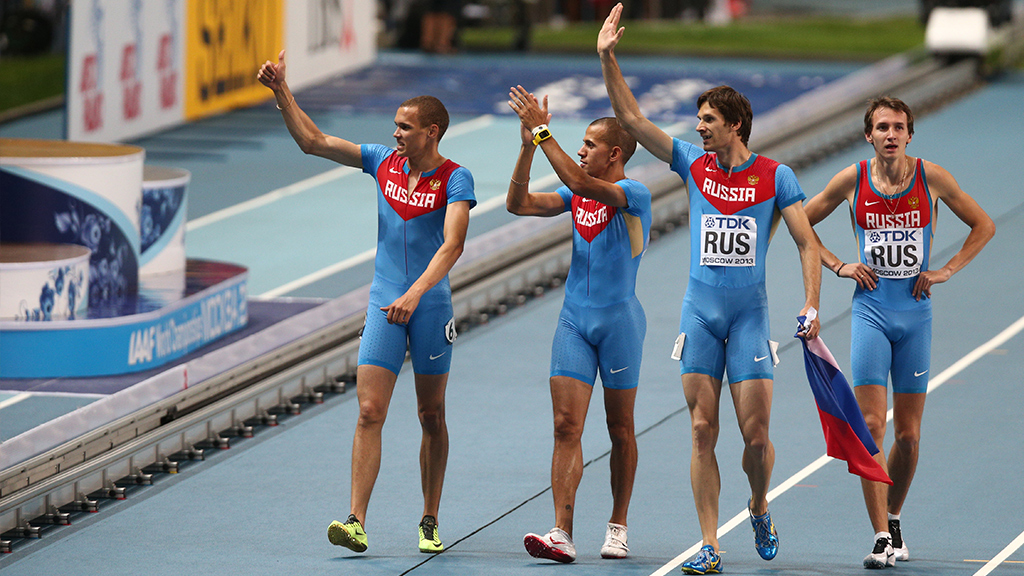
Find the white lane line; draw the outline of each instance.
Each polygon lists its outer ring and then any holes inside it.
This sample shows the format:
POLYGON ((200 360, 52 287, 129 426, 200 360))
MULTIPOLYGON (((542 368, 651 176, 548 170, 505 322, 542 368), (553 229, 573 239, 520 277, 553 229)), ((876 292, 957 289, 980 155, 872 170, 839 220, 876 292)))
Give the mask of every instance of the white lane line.
POLYGON ((1024 532, 1022 532, 1000 552, 991 560, 986 563, 981 569, 975 572, 974 576, 985 576, 992 572, 996 567, 1002 563, 1012 554, 1024 544, 1024 532))
MULTIPOLYGON (((326 267, 253 297, 257 300, 271 299, 291 292, 375 258, 375 249, 370 249, 354 256, 326 267)), ((477 205, 470 213, 471 219, 506 204, 506 199, 505 195, 499 195, 477 205)), ((537 179, 530 185, 531 190, 542 190, 559 182, 557 175, 553 173, 537 179)))
MULTIPOLYGON (((981 345, 960 359, 929 382, 927 393, 930 393, 983 356, 1012 338, 1024 329, 1024 315, 1015 322, 987 342, 981 345)), ((766 499, 770 502, 819 469, 834 458, 823 455, 769 492, 766 499)), ((698 542, 657 570, 650 576, 665 576, 699 551, 702 541, 698 542)), ((989 573, 995 566, 1024 543, 1024 532, 1004 550, 1007 556, 998 555, 974 576, 982 576, 989 573)), ((719 539, 749 517, 747 511, 743 510, 718 529, 717 534, 719 539)), ((887 414, 887 421, 891 421, 894 415, 891 408, 887 414)))
POLYGON ((0 402, 0 409, 5 408, 32 397, 32 394, 26 393, 21 393, 0 402))
POLYGON ((275 190, 243 202, 236 204, 189 221, 186 225, 186 233, 197 229, 255 209, 272 203, 276 201, 305 191, 321 185, 361 171, 358 169, 346 166, 342 166, 284 187, 275 190))
MULTIPOLYGON (((346 166, 342 166, 251 199, 225 208, 192 220, 186 224, 186 233, 213 223, 250 211, 282 199, 355 173, 361 173, 361 170, 346 166)), ((446 133, 449 137, 455 137, 488 127, 494 123, 494 115, 486 114, 450 127, 446 133)))

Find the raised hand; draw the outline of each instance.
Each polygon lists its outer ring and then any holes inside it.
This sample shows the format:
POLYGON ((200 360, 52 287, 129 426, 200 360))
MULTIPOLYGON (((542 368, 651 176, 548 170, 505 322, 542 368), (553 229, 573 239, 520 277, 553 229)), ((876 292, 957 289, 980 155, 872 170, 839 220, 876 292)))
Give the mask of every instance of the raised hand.
POLYGON ((619 27, 623 6, 619 2, 615 7, 612 8, 599 33, 597 45, 598 54, 604 54, 612 51, 621 39, 624 33, 625 27, 619 27))
POLYGON ((278 56, 278 61, 276 64, 268 60, 263 64, 257 74, 258 81, 269 88, 276 91, 280 89, 285 80, 285 50, 282 49, 278 56))
MULTIPOLYGON (((510 89, 508 105, 519 117, 525 130, 530 131, 539 125, 549 123, 552 116, 548 111, 548 97, 544 96, 542 105, 533 94, 526 91, 520 84, 510 89)), ((532 144, 532 133, 529 140, 532 144)), ((524 143, 527 137, 524 135, 524 143)))

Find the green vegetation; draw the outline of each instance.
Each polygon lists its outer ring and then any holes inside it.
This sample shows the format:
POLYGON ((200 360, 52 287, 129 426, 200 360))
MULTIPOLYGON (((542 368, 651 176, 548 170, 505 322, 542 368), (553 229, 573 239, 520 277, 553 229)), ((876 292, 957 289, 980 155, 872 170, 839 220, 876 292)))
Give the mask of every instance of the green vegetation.
POLYGON ((0 112, 63 95, 65 87, 65 56, 61 54, 48 54, 43 56, 29 57, 12 57, 4 56, 0 61, 0 112))
MULTIPOLYGON (((871 19, 848 19, 824 17, 802 18, 753 18, 740 20, 724 26, 714 26, 676 21, 631 21, 625 23, 626 32, 617 53, 744 57, 835 59, 873 61, 923 45, 924 29, 915 17, 871 19)), ((534 52, 594 52, 600 23, 576 23, 559 29, 547 26, 534 26, 530 43, 534 52)), ((468 51, 503 50, 511 46, 514 34, 511 28, 482 27, 465 29, 462 34, 463 48, 468 51)))
MULTIPOLYGON (((626 21, 627 32, 617 51, 622 54, 649 54, 744 57, 832 59, 874 61, 923 45, 924 30, 915 17, 871 19, 814 18, 749 18, 718 27, 675 21, 626 21)), ((0 63, 0 112, 63 95, 65 79, 65 64, 63 55, 47 55, 39 57, 4 57, 0 63)), ((570 24, 564 27, 535 26, 530 37, 533 52, 594 53, 599 22, 570 24)), ((507 50, 513 43, 514 31, 511 27, 466 28, 462 34, 463 47, 466 52, 507 50)))

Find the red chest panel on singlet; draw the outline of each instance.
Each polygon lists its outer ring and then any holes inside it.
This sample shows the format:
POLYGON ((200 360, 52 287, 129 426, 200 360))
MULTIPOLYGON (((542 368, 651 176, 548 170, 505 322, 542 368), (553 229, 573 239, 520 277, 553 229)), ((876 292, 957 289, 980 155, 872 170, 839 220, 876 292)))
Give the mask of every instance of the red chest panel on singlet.
POLYGON ((694 182, 709 203, 722 214, 731 215, 750 207, 771 199, 775 196, 775 170, 779 163, 759 155, 747 169, 735 171, 730 175, 719 167, 716 154, 706 154, 691 165, 690 172, 694 182))
POLYGON ((406 221, 446 207, 447 203, 447 182, 452 172, 460 166, 448 159, 429 177, 421 176, 412 192, 408 190, 408 175, 404 169, 407 159, 393 154, 380 164, 377 171, 377 178, 382 192, 388 203, 402 219, 406 221))
POLYGON ((607 226, 617 211, 616 207, 608 206, 594 200, 574 195, 571 201, 572 214, 575 228, 588 243, 593 241, 607 226))
POLYGON ((905 228, 924 228, 930 224, 931 216, 931 207, 928 193, 923 181, 920 158, 918 159, 914 175, 913 185, 906 193, 894 199, 888 199, 877 194, 870 185, 869 165, 867 160, 860 162, 856 207, 855 211, 857 224, 861 229, 868 230, 905 228))

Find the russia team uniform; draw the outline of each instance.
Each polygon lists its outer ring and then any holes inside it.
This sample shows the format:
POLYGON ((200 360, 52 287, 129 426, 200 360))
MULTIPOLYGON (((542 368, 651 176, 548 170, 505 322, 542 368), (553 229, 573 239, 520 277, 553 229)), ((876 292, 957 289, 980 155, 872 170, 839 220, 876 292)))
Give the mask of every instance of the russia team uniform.
POLYGON ((573 194, 567 186, 557 189, 573 219, 573 253, 565 288, 565 296, 553 342, 550 375, 570 377, 594 385, 599 370, 603 387, 615 389, 629 389, 638 386, 643 343, 646 332, 646 317, 635 292, 636 278, 641 258, 647 246, 651 224, 651 192, 642 184, 629 178, 616 182, 625 192, 628 206, 619 208, 573 194))
POLYGON ((927 391, 932 322, 931 300, 924 296, 919 302, 911 295, 918 275, 928 269, 932 241, 935 204, 928 189, 922 160, 918 159, 910 186, 893 197, 881 195, 871 183, 868 160, 858 162, 854 206, 855 230, 861 262, 872 268, 879 278, 875 290, 856 289, 853 297, 852 318, 851 368, 854 386, 872 384, 886 386, 890 373, 895 393, 922 393, 927 391))
POLYGON ((765 286, 765 262, 769 243, 783 209, 806 198, 790 167, 753 153, 748 161, 728 172, 719 163, 716 155, 688 142, 674 138, 672 168, 688 185, 691 238, 691 258, 688 284, 682 307, 679 337, 672 357, 681 361, 681 374, 700 373, 721 380, 727 370, 730 383, 753 379, 773 379, 776 343, 770 342, 767 297, 765 286))
POLYGON ((389 305, 406 292, 425 270, 444 240, 444 224, 447 204, 467 200, 472 208, 476 203, 472 176, 468 170, 449 160, 434 170, 421 175, 414 190, 408 190, 408 167, 406 158, 398 156, 394 150, 383 145, 365 144, 360 146, 363 171, 373 176, 377 184, 378 212, 378 242, 368 308, 360 345, 358 363, 379 366, 398 374, 409 349, 415 373, 427 375, 445 374, 449 371, 455 334, 449 279, 447 275, 425 294, 406 325, 388 323, 386 313, 379 308, 389 305))

